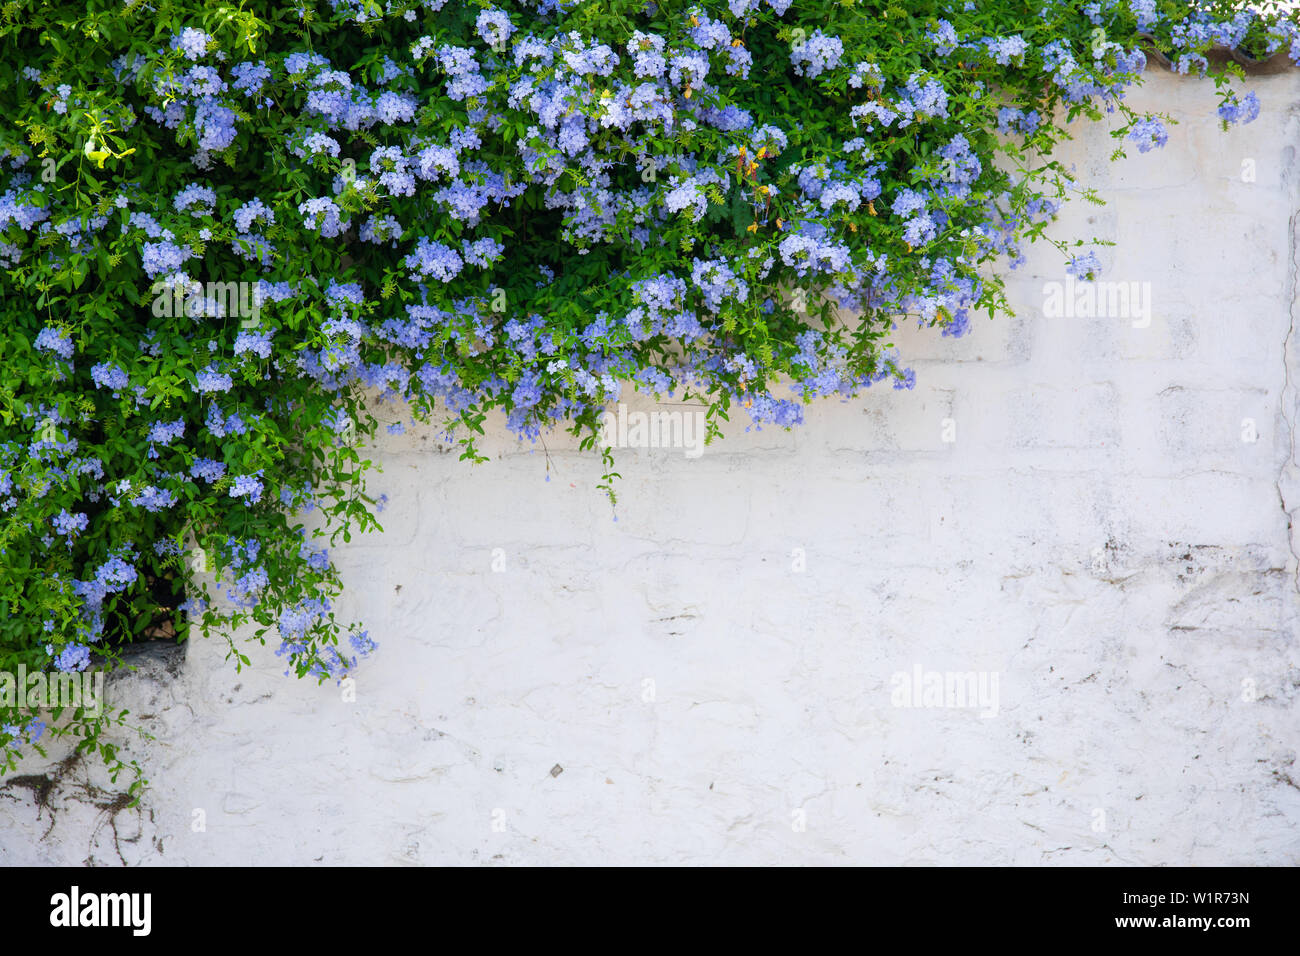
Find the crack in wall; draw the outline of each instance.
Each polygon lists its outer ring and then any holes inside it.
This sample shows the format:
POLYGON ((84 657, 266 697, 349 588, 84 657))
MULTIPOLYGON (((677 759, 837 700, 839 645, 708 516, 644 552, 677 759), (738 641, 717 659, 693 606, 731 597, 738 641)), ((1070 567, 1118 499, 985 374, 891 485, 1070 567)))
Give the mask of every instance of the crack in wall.
MULTIPOLYGON (((1300 403, 1291 372, 1297 362, 1295 338, 1297 318, 1300 313, 1300 191, 1292 171, 1296 153, 1294 147, 1287 147, 1283 152, 1282 177, 1287 189, 1293 211, 1289 221, 1288 238, 1290 270, 1287 278, 1290 320, 1283 344, 1283 386, 1280 404, 1280 413, 1288 441, 1285 460, 1282 465, 1276 485, 1282 509, 1288 520, 1287 539, 1292 561, 1292 573, 1296 594, 1300 595, 1300 553, 1297 549, 1296 521, 1300 503, 1288 501, 1287 490, 1300 484, 1300 466, 1296 454, 1297 408, 1300 403)), ((1294 108, 1289 118, 1294 127, 1300 121, 1294 108)))

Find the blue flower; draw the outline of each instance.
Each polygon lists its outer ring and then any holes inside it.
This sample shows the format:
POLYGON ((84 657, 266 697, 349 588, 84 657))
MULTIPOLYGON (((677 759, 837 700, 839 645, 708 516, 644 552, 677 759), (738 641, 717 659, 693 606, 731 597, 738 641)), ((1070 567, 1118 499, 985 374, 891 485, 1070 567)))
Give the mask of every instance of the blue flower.
POLYGON ((916 376, 914 370, 908 369, 902 372, 902 377, 896 379, 893 386, 896 390, 901 390, 905 389, 910 390, 914 388, 916 380, 916 376))
POLYGON ((275 224, 275 214, 257 197, 241 206, 234 212, 233 217, 237 230, 241 233, 246 233, 250 232, 254 224, 259 222, 265 225, 275 224))
POLYGON ((350 637, 350 642, 353 648, 362 656, 367 656, 377 648, 377 644, 368 637, 368 630, 363 630, 353 633, 350 637))
MULTIPOLYGON (((946 56, 955 50, 957 45, 957 36, 952 24, 947 20, 939 19, 934 28, 926 34, 926 38, 935 46, 935 52, 940 56, 946 56)), ((861 86, 861 80, 859 79, 857 86, 861 86)))
POLYGON ((212 37, 203 31, 193 28, 187 28, 172 37, 171 49, 182 51, 187 58, 195 61, 199 59, 205 54, 207 47, 212 41, 212 37))
POLYGON ((98 363, 92 367, 92 378, 97 386, 117 392, 125 388, 130 383, 126 372, 115 366, 108 363, 98 363))
POLYGON ((133 505, 140 506, 151 512, 159 512, 171 507, 176 503, 175 494, 169 490, 159 489, 151 485, 145 487, 140 494, 130 500, 133 505))
POLYGON ((90 662, 90 650, 87 646, 75 643, 66 645, 55 659, 55 667, 62 672, 83 672, 90 662))
POLYGON ((1144 153, 1156 148, 1164 147, 1169 136, 1163 124, 1155 118, 1147 118, 1137 122, 1128 135, 1128 139, 1135 141, 1138 145, 1139 152, 1144 153))
POLYGON ((260 501, 264 488, 263 482, 259 479, 264 471, 260 470, 254 475, 244 475, 235 477, 229 492, 229 497, 241 497, 246 499, 244 503, 248 506, 260 501))
POLYGON ((213 214, 216 197, 215 192, 210 188, 197 184, 191 184, 176 195, 173 201, 174 208, 180 213, 189 210, 192 217, 197 217, 213 214))
POLYGON ((844 51, 842 41, 837 37, 826 35, 818 28, 811 37, 793 46, 790 56, 790 61, 798 75, 814 78, 838 66, 844 51))
POLYGON ((418 240, 416 250, 404 260, 406 266, 412 270, 413 276, 427 277, 431 276, 444 282, 451 281, 462 269, 464 264, 461 258, 455 251, 440 243, 422 237, 418 240))
POLYGON ((145 243, 142 247, 142 265, 151 278, 176 272, 187 259, 191 258, 193 254, 187 246, 180 246, 165 240, 154 243, 145 243))
POLYGON ((299 203, 298 210, 308 228, 318 230, 322 236, 329 238, 337 237, 347 228, 349 221, 340 219, 340 208, 329 198, 316 198, 299 203))
POLYGON ((122 590, 130 584, 135 582, 138 576, 137 571, 121 557, 116 555, 111 557, 97 569, 93 584, 97 584, 106 591, 113 592, 122 590))
POLYGON ((221 462, 200 457, 195 460, 190 469, 191 476, 202 479, 210 483, 214 483, 223 477, 227 467, 221 462))
POLYGON ((1225 123, 1233 124, 1240 123, 1244 125, 1254 121, 1259 116, 1260 106, 1256 93, 1252 91, 1243 99, 1233 98, 1219 107, 1218 114, 1225 123))
POLYGON ((65 508, 53 520, 56 531, 61 535, 69 539, 73 538, 80 532, 87 528, 89 519, 85 513, 69 513, 65 508))
POLYGON ((256 331, 246 330, 240 332, 236 339, 233 352, 238 356, 246 353, 254 353, 264 360, 270 357, 272 346, 272 331, 256 331))
POLYGON ((264 62, 242 62, 231 68, 230 72, 234 79, 233 87, 243 92, 246 97, 252 97, 258 94, 267 80, 271 78, 271 72, 264 62))
POLYGON ((55 352, 66 359, 71 359, 73 355, 73 344, 70 335, 67 331, 51 326, 46 326, 41 329, 34 343, 36 349, 55 352))
POLYGON ((148 440, 165 445, 182 436, 185 430, 185 420, 181 418, 170 423, 164 422, 155 422, 149 433, 148 440))
POLYGON ((1066 266, 1066 273, 1083 281, 1092 281, 1101 270, 1101 263, 1095 252, 1090 251, 1086 255, 1074 256, 1066 266))
POLYGON ((196 384, 195 389, 199 394, 218 391, 227 393, 233 386, 233 381, 230 375, 218 371, 215 365, 210 365, 196 373, 196 384))

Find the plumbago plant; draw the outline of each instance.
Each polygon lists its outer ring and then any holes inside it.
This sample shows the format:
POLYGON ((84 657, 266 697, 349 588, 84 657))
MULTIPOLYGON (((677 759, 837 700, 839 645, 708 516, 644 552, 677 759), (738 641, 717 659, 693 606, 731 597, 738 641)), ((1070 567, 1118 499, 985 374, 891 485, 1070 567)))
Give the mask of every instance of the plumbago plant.
MULTIPOLYGON (((415 421, 441 421, 468 461, 484 460, 474 441, 494 410, 525 440, 563 426, 605 461, 601 488, 613 499, 613 460, 600 441, 601 413, 629 387, 704 403, 712 437, 739 406, 755 425, 796 426, 806 401, 915 382, 886 340, 900 317, 960 337, 976 312, 1007 312, 999 268, 1015 265, 1077 186, 1050 154, 1074 120, 1114 114, 1119 148, 1147 152, 1167 141, 1162 118, 1133 111, 1124 98, 1154 54, 1181 72, 1214 79, 1223 126, 1256 118, 1258 100, 1232 92, 1235 57, 1300 56, 1297 14, 1270 5, 1178 0, 815 0, 332 1, 271 7, 196 0, 11 0, 0 8, 0 608, 0 669, 57 672, 119 667, 130 640, 218 630, 239 667, 250 662, 229 635, 243 624, 272 637, 297 675, 341 679, 375 646, 365 630, 334 618, 342 582, 320 540, 378 526, 355 437, 375 434, 381 405, 397 403, 415 421), (307 535, 300 517, 317 507, 325 528, 307 535)), ((15 706, 0 714, 2 765, 9 770, 45 730, 75 737, 117 772, 131 765, 103 731, 125 715, 64 707, 48 723, 15 706)), ((1080 243, 1056 240, 1075 275, 1091 278, 1099 263, 1080 243)))

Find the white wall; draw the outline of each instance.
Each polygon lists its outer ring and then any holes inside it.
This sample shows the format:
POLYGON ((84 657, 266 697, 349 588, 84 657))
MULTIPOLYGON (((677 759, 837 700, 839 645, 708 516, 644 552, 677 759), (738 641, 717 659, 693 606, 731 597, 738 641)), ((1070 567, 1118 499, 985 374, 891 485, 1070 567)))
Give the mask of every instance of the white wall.
POLYGON ((574 453, 566 435, 551 440, 552 480, 546 483, 544 454, 493 433, 491 464, 471 469, 424 431, 385 440, 373 491, 387 493, 386 530, 335 552, 351 588, 340 616, 364 618, 382 648, 361 670, 354 704, 334 688, 286 679, 270 648, 257 650, 255 669, 236 675, 219 640, 193 643, 177 677, 156 670, 112 684, 112 702, 129 706, 157 740, 133 744, 153 784, 140 809, 110 813, 82 767, 68 769, 43 808, 25 785, 0 790, 0 863, 543 863, 1208 864, 1300 862, 1298 577, 1300 468, 1295 455, 1296 389, 1298 72, 1252 80, 1265 108, 1256 124, 1220 133, 1210 86, 1152 71, 1134 103, 1179 118, 1164 151, 1109 164, 1113 139, 1091 126, 1062 154, 1109 205, 1072 204, 1054 234, 1108 238, 1105 279, 1151 282, 1155 313, 1148 329, 1124 319, 1045 319, 1041 283, 1062 278, 1059 255, 1043 246, 1009 286, 1019 318, 977 319, 965 340, 902 328, 895 340, 919 375, 917 389, 813 406, 801 430, 734 434, 693 461, 673 450, 623 451, 618 522, 593 485, 598 461, 574 453), (891 675, 922 669, 998 673, 999 714, 892 706, 891 675), (1259 441, 1242 441, 1242 419, 1255 420, 1259 441), (956 442, 940 440, 945 418, 956 423, 956 442), (195 808, 206 812, 206 832, 192 832, 195 808), (1244 159, 1254 160, 1257 181, 1242 182, 1244 159))

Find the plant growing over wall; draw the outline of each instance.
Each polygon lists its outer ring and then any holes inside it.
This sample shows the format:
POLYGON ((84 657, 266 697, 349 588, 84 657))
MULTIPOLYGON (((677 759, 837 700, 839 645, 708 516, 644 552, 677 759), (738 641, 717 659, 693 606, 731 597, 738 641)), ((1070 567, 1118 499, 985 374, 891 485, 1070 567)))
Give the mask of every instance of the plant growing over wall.
MULTIPOLYGON (((124 642, 253 624, 259 641, 271 635, 297 675, 340 679, 374 646, 366 632, 334 619, 341 578, 298 516, 319 507, 331 542, 377 524, 356 439, 379 427, 367 394, 405 403, 412 419, 441 421, 472 462, 487 413, 499 410, 522 439, 564 426, 605 457, 609 496, 613 461, 598 441, 602 411, 628 387, 704 402, 713 433, 738 407, 755 425, 798 425, 806 401, 915 382, 886 341, 899 316, 960 337, 975 314, 1007 312, 999 270, 1052 220, 1074 181, 1049 155, 1077 118, 1118 117, 1119 150, 1164 145, 1162 119, 1134 112, 1123 99, 1157 49, 1177 71, 1214 78, 1224 125, 1255 119, 1258 101, 1233 93, 1220 48, 1300 59, 1297 14, 1181 0, 731 0, 724 2, 311 0, 264 9, 200 0, 12 0, 0 7, 0 353, 0 669, 69 672, 120 665, 124 642)), ((78 736, 118 771, 124 760, 103 733, 111 716, 56 710, 53 732, 78 736)), ((0 762, 9 769, 45 727, 28 712, 0 701, 0 762)), ((1059 240, 1073 274, 1091 277, 1096 256, 1059 240)), ((249 660, 227 635, 237 667, 249 660)))

